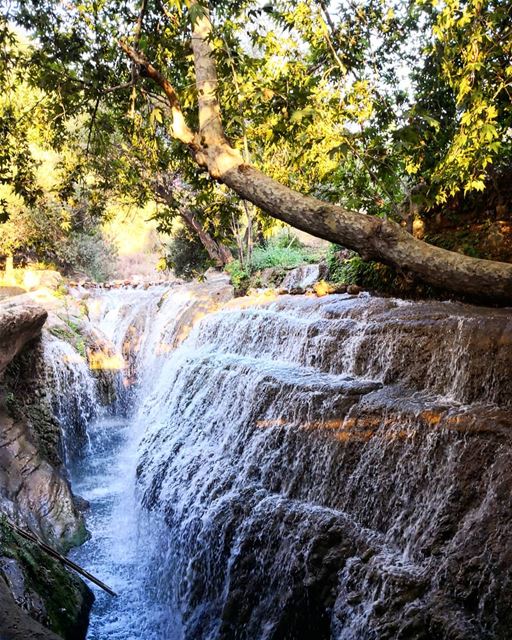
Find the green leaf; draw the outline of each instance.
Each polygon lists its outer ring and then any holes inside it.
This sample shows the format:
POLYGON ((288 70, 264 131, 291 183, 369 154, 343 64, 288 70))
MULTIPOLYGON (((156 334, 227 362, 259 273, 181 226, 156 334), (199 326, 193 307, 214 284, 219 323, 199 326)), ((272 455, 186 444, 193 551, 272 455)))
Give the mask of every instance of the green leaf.
POLYGON ((192 25, 193 25, 198 21, 207 15, 206 8, 199 4, 193 4, 189 9, 190 20, 192 25))

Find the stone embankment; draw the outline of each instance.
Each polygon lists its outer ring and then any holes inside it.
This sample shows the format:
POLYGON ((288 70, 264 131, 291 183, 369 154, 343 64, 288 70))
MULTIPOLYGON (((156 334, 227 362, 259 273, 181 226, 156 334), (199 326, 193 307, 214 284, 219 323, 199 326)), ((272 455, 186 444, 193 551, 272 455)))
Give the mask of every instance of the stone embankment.
POLYGON ((86 536, 82 514, 77 509, 61 460, 59 426, 54 417, 45 387, 43 353, 40 342, 42 328, 48 316, 47 310, 22 295, 0 302, 0 513, 0 637, 4 640, 25 640, 36 638, 43 640, 69 639, 78 640, 85 637, 89 610, 93 599, 92 594, 83 582, 64 569, 60 563, 46 556, 37 546, 22 539, 13 532, 5 516, 37 534, 41 538, 62 551, 82 542, 86 536))

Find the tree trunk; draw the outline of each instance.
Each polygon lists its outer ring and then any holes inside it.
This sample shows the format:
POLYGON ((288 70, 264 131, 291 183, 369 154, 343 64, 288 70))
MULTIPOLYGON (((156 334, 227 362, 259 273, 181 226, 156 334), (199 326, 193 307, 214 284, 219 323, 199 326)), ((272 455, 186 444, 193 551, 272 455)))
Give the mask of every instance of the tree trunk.
POLYGON ((187 227, 198 236, 209 255, 217 267, 222 268, 234 259, 229 248, 221 243, 216 242, 206 230, 201 225, 192 211, 185 209, 180 209, 180 215, 187 227))
POLYGON ((13 256, 10 252, 6 257, 5 264, 5 279, 6 283, 11 284, 15 284, 14 271, 14 263, 13 256))
POLYGON ((243 198, 252 202, 274 217, 312 234, 356 251, 365 259, 374 259, 402 270, 410 271, 428 284, 456 293, 499 302, 512 303, 512 264, 473 258, 430 245, 415 238, 390 219, 379 219, 355 212, 302 195, 278 183, 251 166, 240 164, 218 177, 243 198))
POLYGON ((233 260, 233 256, 229 248, 221 243, 216 241, 212 237, 203 227, 199 221, 195 212, 189 207, 185 205, 176 198, 175 192, 180 190, 180 182, 176 175, 164 174, 156 174, 152 176, 151 181, 156 199, 168 205, 179 214, 188 229, 198 236, 209 256, 217 267, 222 268, 233 260))
MULTIPOLYGON (((464 296, 496 303, 512 303, 512 264, 477 259, 430 245, 413 237, 392 220, 372 217, 295 192, 245 162, 239 152, 228 143, 223 131, 217 92, 217 77, 211 45, 212 28, 208 16, 204 14, 192 24, 192 45, 198 93, 199 131, 194 133, 184 121, 175 91, 166 78, 149 63, 143 54, 122 43, 123 50, 136 63, 160 86, 168 98, 173 114, 173 135, 187 146, 198 165, 204 167, 212 177, 233 189, 241 198, 251 202, 272 216, 304 231, 358 252, 363 259, 373 259, 414 275, 428 284, 464 296)), ((190 6, 197 5, 197 0, 191 0, 190 6)))

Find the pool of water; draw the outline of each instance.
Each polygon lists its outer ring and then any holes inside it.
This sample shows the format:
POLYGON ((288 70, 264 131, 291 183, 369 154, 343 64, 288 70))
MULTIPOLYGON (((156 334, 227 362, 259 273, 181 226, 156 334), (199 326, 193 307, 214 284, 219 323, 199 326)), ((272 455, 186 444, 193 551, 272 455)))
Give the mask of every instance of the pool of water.
POLYGON ((158 523, 149 521, 139 510, 135 493, 136 452, 138 437, 135 421, 122 417, 100 417, 88 427, 90 446, 84 457, 73 465, 71 473, 74 492, 91 503, 86 515, 87 527, 91 534, 91 539, 70 554, 72 559, 117 592, 119 597, 113 597, 91 584, 96 598, 91 614, 88 640, 177 640, 182 637, 162 593, 167 592, 161 582, 165 581, 163 549, 157 530, 158 523))

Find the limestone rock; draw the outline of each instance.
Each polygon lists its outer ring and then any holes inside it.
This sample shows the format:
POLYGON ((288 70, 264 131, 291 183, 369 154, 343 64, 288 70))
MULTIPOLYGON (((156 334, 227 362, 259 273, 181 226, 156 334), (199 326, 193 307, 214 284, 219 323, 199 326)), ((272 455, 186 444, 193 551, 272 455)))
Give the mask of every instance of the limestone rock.
POLYGON ((48 461, 43 458, 31 439, 26 425, 10 417, 5 410, 0 409, 0 499, 3 509, 7 510, 29 526, 44 539, 59 548, 64 550, 85 539, 85 531, 82 517, 74 505, 73 498, 67 482, 48 461))
POLYGON ((318 297, 321 297, 325 295, 345 293, 347 290, 347 285, 343 284, 326 282, 325 280, 321 280, 313 285, 313 290, 318 297))
POLYGON ((5 300, 0 303, 0 378, 10 362, 24 347, 29 342, 40 335, 41 329, 47 317, 47 313, 44 309, 37 305, 26 302, 24 299, 20 302, 20 297, 13 300, 5 300))
POLYGON ((199 326, 200 350, 187 349, 170 390, 167 385, 142 447, 138 479, 145 505, 163 516, 170 530, 158 540, 172 544, 166 574, 178 596, 185 637, 315 640, 485 640, 509 640, 512 623, 512 558, 510 547, 512 500, 512 322, 510 311, 436 302, 413 303, 390 299, 350 296, 284 296, 256 304, 242 300, 199 326))
POLYGON ((302 289, 303 291, 312 286, 322 277, 321 270, 321 265, 317 264, 311 264, 298 267, 289 272, 281 284, 282 287, 290 291, 302 289))
POLYGON ((94 599, 92 592, 76 575, 66 570, 58 561, 51 558, 36 545, 22 538, 10 528, 6 520, 0 517, 0 637, 4 640, 84 640, 88 623, 88 613, 94 599))
POLYGON ((351 295, 358 295, 362 290, 362 288, 357 285, 353 284, 349 284, 347 287, 347 293, 349 293, 351 295))

